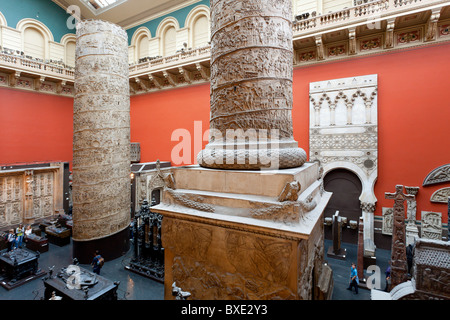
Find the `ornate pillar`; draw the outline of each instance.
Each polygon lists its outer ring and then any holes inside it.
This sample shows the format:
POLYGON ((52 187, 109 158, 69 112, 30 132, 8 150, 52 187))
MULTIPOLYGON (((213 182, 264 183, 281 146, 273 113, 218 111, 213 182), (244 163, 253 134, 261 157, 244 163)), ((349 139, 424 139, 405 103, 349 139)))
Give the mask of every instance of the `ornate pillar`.
POLYGON ((106 21, 92 20, 84 20, 77 24, 74 114, 73 164, 73 257, 83 263, 90 263, 96 250, 100 250, 101 254, 108 260, 118 257, 129 249, 130 202, 130 114, 128 64, 128 44, 126 32, 120 27, 106 21))
POLYGON ((197 156, 198 164, 203 167, 226 169, 239 169, 288 168, 301 166, 306 160, 306 154, 294 139, 291 113, 293 101, 292 87, 293 61, 292 0, 271 1, 261 0, 238 1, 234 0, 211 0, 211 107, 209 144, 197 156))
POLYGON ((406 236, 406 245, 414 244, 415 240, 419 238, 419 232, 416 223, 415 224, 416 218, 416 211, 417 205, 416 200, 416 196, 419 190, 419 187, 412 187, 404 186, 407 193, 414 196, 412 200, 407 201, 407 213, 406 236))
POLYGON ((390 263, 391 267, 391 290, 397 285, 407 280, 408 269, 407 266, 406 245, 405 224, 405 214, 404 201, 410 200, 414 198, 414 196, 403 193, 403 185, 396 185, 396 193, 385 193, 385 198, 394 200, 393 229, 392 234, 391 255, 391 259, 390 263))
POLYGON ((24 212, 23 223, 28 224, 34 222, 33 202, 33 198, 34 192, 33 193, 34 183, 34 174, 33 170, 26 170, 25 173, 24 177, 25 181, 24 186, 25 184, 24 192, 25 190, 24 199, 24 212))
POLYGON ((375 252, 376 248, 374 240, 374 214, 376 206, 376 203, 365 202, 361 202, 360 207, 362 211, 363 223, 364 223, 363 232, 363 239, 366 240, 364 246, 363 244, 364 250, 364 255, 370 257, 375 257, 375 252))

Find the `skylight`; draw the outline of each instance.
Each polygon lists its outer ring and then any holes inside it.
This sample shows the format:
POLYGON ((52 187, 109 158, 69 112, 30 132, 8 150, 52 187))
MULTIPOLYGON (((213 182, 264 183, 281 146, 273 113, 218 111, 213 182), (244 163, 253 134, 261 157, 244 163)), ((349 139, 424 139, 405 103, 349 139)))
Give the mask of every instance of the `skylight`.
POLYGON ((99 14, 116 6, 127 1, 128 0, 83 0, 83 1, 86 5, 93 13, 98 14, 99 14))

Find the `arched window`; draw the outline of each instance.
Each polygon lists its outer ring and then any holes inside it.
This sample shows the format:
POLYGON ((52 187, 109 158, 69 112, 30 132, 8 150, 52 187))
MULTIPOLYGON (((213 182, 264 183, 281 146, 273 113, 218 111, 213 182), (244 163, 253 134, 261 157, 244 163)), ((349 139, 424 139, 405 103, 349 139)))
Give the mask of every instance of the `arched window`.
POLYGON ((160 56, 167 56, 172 55, 176 53, 177 49, 182 49, 177 47, 177 30, 179 30, 179 24, 177 20, 173 17, 168 17, 161 21, 157 29, 156 33, 156 37, 160 39, 160 56))
POLYGON ((71 67, 75 67, 75 54, 76 42, 74 41, 70 41, 66 44, 65 63, 65 64, 71 67))
POLYGON ((205 5, 198 5, 190 11, 186 19, 185 24, 186 28, 188 28, 189 35, 188 38, 188 47, 196 48, 206 46, 210 40, 210 9, 205 5))
POLYGON ((24 48, 23 46, 25 55, 32 56, 30 57, 41 59, 45 59, 45 45, 46 47, 45 39, 42 33, 38 30, 32 27, 29 27, 24 30, 23 38, 24 48))
POLYGON ((64 47, 64 62, 67 66, 71 67, 75 67, 75 60, 76 40, 76 35, 74 34, 67 34, 62 37, 61 42, 61 43, 64 47))
POLYGON ((137 50, 138 57, 137 55, 138 60, 142 58, 148 57, 149 51, 149 38, 145 35, 140 38, 137 48, 138 52, 137 50))
POLYGON ((135 31, 132 37, 131 41, 131 45, 134 49, 133 57, 131 58, 135 61, 133 62, 139 63, 141 58, 142 59, 150 56, 149 52, 150 50, 149 46, 151 37, 151 34, 148 28, 144 27, 141 27, 135 31))
POLYGON ((53 35, 47 26, 46 26, 41 22, 34 19, 27 18, 19 21, 16 27, 17 30, 21 31, 22 35, 22 47, 25 54, 33 58, 44 59, 49 59, 50 55, 50 42, 54 41, 53 35))
POLYGON ((209 28, 209 23, 208 18, 204 15, 202 15, 196 19, 194 23, 193 30, 193 45, 192 45, 194 48, 199 47, 206 46, 209 41, 209 33, 210 35, 209 28))
POLYGON ((163 56, 169 56, 176 53, 176 31, 175 27, 170 27, 168 28, 167 28, 164 34, 163 41, 164 45, 163 50, 163 56))

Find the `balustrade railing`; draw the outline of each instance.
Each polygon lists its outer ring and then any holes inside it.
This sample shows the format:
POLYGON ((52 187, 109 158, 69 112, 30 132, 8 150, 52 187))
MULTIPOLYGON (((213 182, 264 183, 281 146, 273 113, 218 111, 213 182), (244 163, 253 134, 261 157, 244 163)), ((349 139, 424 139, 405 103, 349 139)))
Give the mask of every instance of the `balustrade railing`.
MULTIPOLYGON (((338 11, 320 15, 316 14, 305 16, 308 18, 296 20, 293 23, 294 38, 335 28, 345 25, 355 24, 381 17, 385 18, 396 14, 415 9, 441 5, 445 5, 449 1, 439 0, 355 0, 353 7, 348 8, 338 11)), ((163 69, 197 62, 209 58, 210 52, 210 45, 188 50, 181 50, 172 55, 161 57, 156 57, 143 59, 144 61, 129 66, 130 77, 134 77, 141 74, 163 69)), ((74 81, 74 70, 65 66, 56 65, 51 63, 36 61, 20 55, 16 55, 4 51, 0 53, 0 66, 12 68, 18 71, 24 71, 28 70, 39 73, 43 76, 53 76, 70 81, 74 81)))
POLYGON ((189 62, 195 63, 197 61, 206 57, 209 57, 210 51, 210 45, 205 46, 189 50, 181 50, 175 54, 164 57, 153 58, 149 58, 149 61, 144 62, 135 64, 129 66, 130 77, 137 73, 141 73, 141 72, 162 66, 168 65, 176 65, 177 63, 181 63, 185 64, 189 62))
POLYGON ((6 53, 0 53, 0 66, 7 68, 11 68, 17 71, 30 71, 37 72, 43 76, 55 76, 59 78, 63 78, 66 80, 73 81, 74 75, 74 70, 61 66, 56 65, 49 63, 32 60, 21 56, 17 56, 6 53))
POLYGON ((293 25, 294 35, 299 35, 306 32, 306 33, 313 32, 332 27, 337 27, 343 23, 347 24, 360 22, 365 20, 377 18, 382 16, 393 15, 403 12, 407 9, 413 10, 422 7, 443 4, 448 1, 438 0, 356 0, 355 2, 355 6, 338 11, 320 15, 316 14, 310 18, 294 21, 293 25))

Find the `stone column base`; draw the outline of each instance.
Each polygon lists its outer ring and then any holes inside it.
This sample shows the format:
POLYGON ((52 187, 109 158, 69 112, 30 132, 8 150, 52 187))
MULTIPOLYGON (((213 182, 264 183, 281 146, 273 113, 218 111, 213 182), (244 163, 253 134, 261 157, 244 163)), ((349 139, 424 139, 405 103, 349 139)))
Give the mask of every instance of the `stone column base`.
POLYGON ((72 257, 77 259, 82 264, 90 264, 94 257, 96 250, 99 250, 100 254, 104 257, 106 263, 110 261, 120 257, 127 253, 130 247, 129 243, 130 233, 129 226, 123 230, 117 233, 107 237, 99 239, 84 241, 78 241, 72 238, 73 246, 73 252, 72 257))

